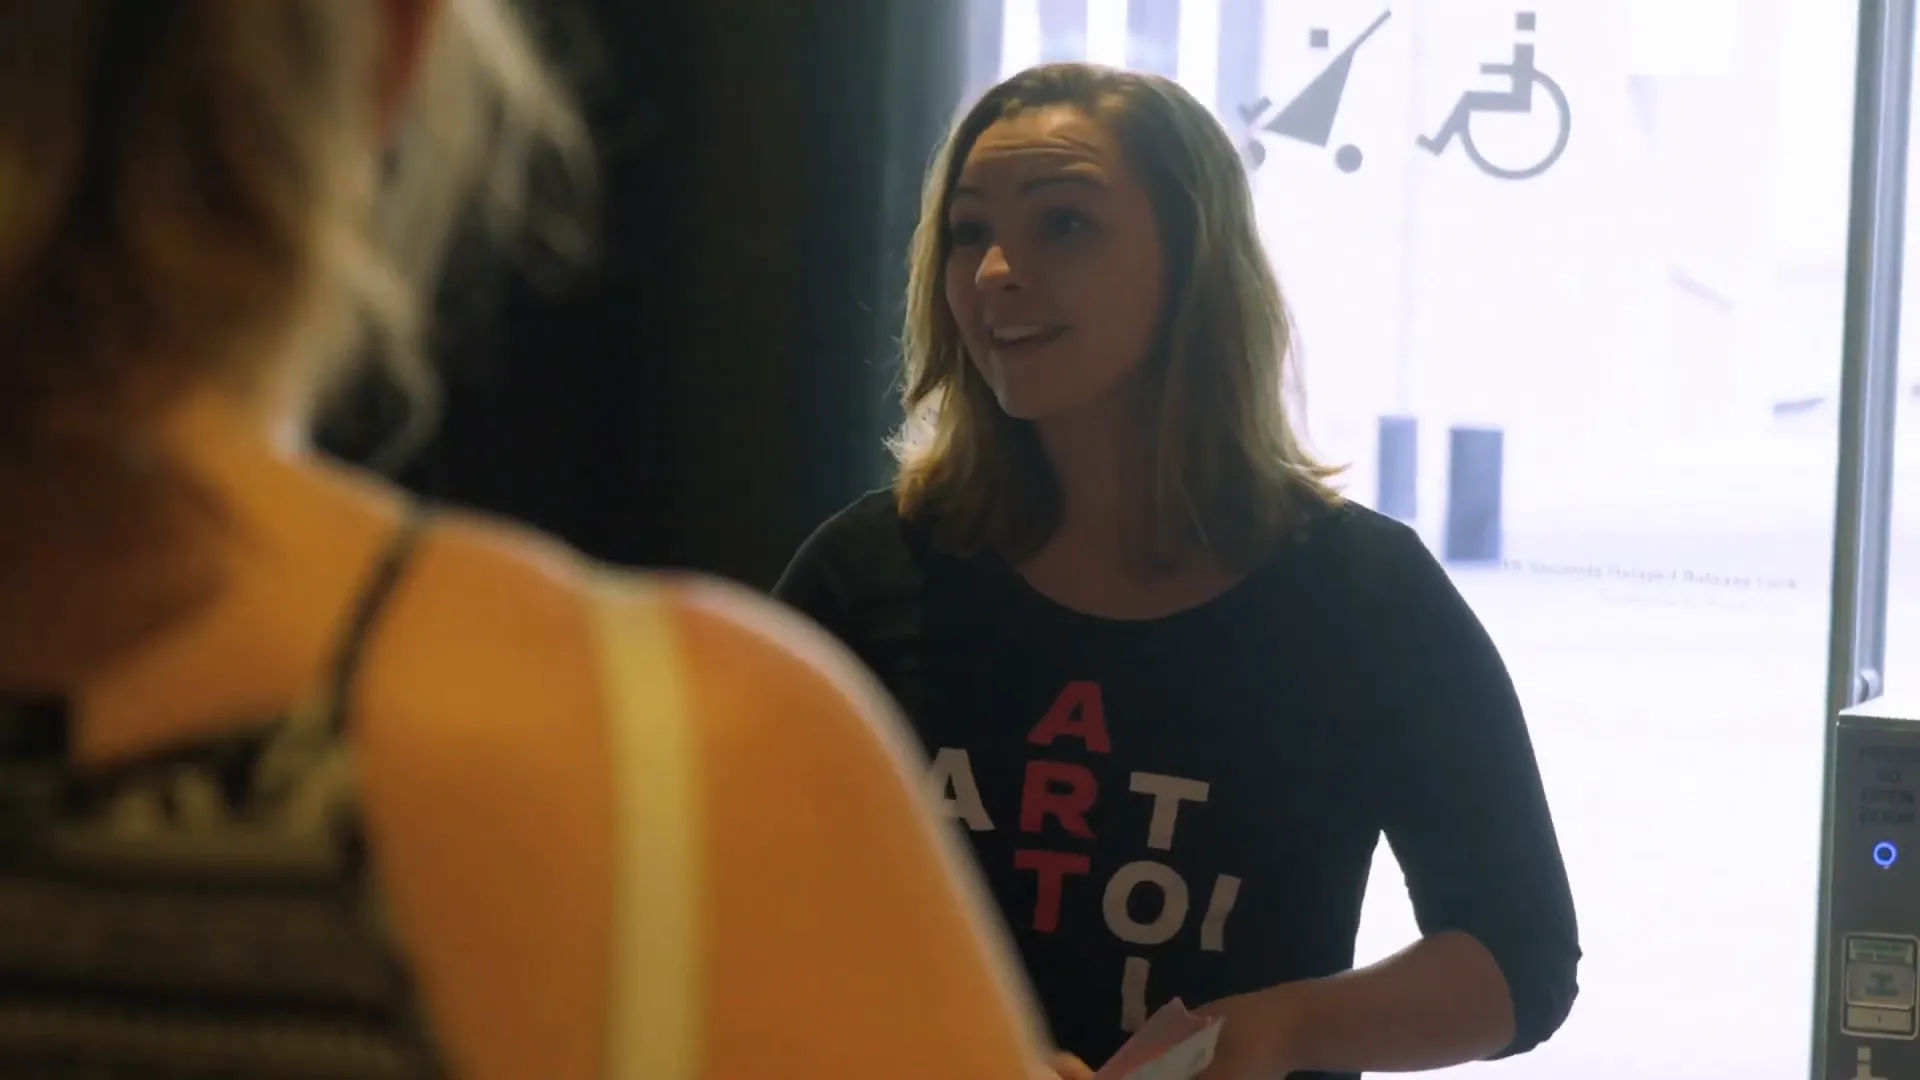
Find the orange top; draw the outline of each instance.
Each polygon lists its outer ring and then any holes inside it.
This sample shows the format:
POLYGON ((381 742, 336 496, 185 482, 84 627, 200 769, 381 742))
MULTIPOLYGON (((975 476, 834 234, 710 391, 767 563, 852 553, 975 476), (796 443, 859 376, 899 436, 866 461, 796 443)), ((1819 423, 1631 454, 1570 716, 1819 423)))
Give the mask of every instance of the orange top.
MULTIPOLYGON (((889 705, 836 644, 772 602, 705 580, 662 581, 596 570, 546 538, 485 519, 446 513, 422 533, 370 632, 346 710, 359 801, 383 898, 450 1066, 465 1080, 797 1080, 910 1074, 922 1080, 1026 1080, 1041 1058, 1028 1000, 970 872, 921 801, 918 767, 889 705)), ((71 687, 72 755, 95 766, 233 732, 236 717, 278 715, 321 692, 340 625, 405 515, 398 496, 353 474, 202 439, 196 471, 220 507, 203 525, 189 511, 121 553, 96 554, 85 521, 43 523, 47 540, 0 566, 0 685, 71 687)))
POLYGON ((382 683, 374 654, 361 745, 368 825, 385 863, 383 878, 442 1039, 474 1080, 564 1076, 704 1080, 881 1076, 904 1070, 927 1080, 1028 1077, 1040 1057, 1025 993, 968 867, 922 805, 913 759, 876 684, 818 630, 770 603, 718 583, 557 574, 529 552, 505 554, 469 525, 425 541, 414 602, 396 610, 386 671, 394 683, 433 680, 456 698, 425 714, 418 695, 382 683), (516 629, 487 650, 463 655, 461 639, 487 625, 516 629), (445 588, 445 607, 424 598, 445 588))

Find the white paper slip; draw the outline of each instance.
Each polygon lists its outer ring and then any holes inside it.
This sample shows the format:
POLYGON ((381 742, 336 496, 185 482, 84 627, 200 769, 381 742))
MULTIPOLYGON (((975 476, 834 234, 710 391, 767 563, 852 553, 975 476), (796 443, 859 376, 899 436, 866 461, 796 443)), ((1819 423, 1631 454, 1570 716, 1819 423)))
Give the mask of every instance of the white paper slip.
POLYGON ((1155 1013, 1095 1074, 1095 1080, 1189 1080, 1211 1062, 1221 1026, 1219 1019, 1198 1017, 1192 1014, 1178 998, 1155 1013))
POLYGON ((1211 1064, 1221 1025, 1215 1022, 1144 1064, 1126 1076, 1125 1080, 1190 1080, 1211 1064))

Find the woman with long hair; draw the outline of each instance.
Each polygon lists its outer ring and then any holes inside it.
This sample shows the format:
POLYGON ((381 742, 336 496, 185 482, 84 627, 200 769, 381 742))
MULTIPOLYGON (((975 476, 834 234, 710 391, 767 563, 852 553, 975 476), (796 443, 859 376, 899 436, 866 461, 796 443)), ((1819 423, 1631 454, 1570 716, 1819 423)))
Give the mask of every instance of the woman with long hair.
POLYGON ((13 0, 0 8, 0 1074, 14 1080, 60 1077, 551 1080, 880 1076, 911 1056, 922 1078, 1025 1077, 1038 1061, 1019 986, 967 871, 922 809, 890 707, 834 646, 772 605, 697 579, 668 582, 591 566, 553 540, 475 515, 423 512, 393 486, 310 453, 304 434, 319 402, 372 354, 404 385, 427 387, 422 310, 458 220, 507 226, 526 202, 530 154, 582 177, 586 135, 506 7, 494 0, 13 0))
POLYGON ((1231 140, 1201 104, 1164 78, 1067 63, 1026 70, 989 91, 959 120, 931 169, 913 249, 903 342, 906 410, 894 483, 826 522, 797 554, 776 592, 844 639, 898 696, 932 757, 931 787, 974 845, 1062 1048, 1097 1063, 1173 998, 1221 1020, 1208 1080, 1426 1069, 1525 1051, 1553 1034, 1572 1006, 1579 949, 1569 888, 1520 706, 1494 644, 1413 531, 1341 497, 1298 433, 1288 315, 1261 242, 1247 179, 1231 140), (1352 971, 1362 893, 1382 833, 1403 865, 1423 937, 1384 962, 1352 971))

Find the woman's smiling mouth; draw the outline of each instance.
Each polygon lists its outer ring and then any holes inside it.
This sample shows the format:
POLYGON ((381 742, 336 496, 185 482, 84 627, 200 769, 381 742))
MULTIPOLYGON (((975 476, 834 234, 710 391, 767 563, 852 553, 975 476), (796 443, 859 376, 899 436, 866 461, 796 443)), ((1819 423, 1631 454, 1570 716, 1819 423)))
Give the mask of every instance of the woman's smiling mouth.
POLYGON ((988 332, 989 342, 996 353, 1014 355, 1033 350, 1056 341, 1067 332, 1066 327, 1033 325, 993 327, 988 332))

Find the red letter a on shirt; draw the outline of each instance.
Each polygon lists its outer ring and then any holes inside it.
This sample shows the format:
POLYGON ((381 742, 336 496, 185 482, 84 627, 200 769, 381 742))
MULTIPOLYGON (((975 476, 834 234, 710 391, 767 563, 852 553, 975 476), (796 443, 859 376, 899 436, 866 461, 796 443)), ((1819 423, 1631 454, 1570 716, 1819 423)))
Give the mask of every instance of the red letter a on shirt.
POLYGON ((1028 742, 1038 746, 1049 746, 1059 738, 1069 737, 1081 739, 1088 750, 1105 754, 1112 751, 1105 719, 1100 685, 1089 681, 1075 681, 1066 685, 1042 719, 1029 733, 1028 742))

